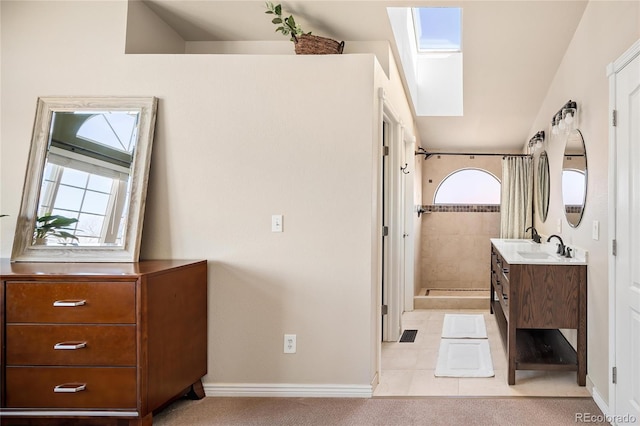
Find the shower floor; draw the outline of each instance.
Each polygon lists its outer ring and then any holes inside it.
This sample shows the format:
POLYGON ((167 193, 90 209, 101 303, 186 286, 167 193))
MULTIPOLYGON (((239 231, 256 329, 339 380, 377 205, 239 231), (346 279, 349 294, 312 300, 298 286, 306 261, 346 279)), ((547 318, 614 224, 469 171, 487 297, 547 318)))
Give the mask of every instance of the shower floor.
POLYGON ((489 307, 489 290, 475 289, 427 289, 423 288, 418 295, 414 297, 414 309, 485 309, 489 307))

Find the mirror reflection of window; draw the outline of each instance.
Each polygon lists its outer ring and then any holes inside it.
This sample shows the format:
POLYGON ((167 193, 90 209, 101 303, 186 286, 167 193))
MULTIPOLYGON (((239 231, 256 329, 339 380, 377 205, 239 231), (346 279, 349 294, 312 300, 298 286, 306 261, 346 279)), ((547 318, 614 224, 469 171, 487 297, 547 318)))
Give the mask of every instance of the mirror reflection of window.
POLYGON ((581 131, 576 129, 569 133, 567 137, 564 154, 562 168, 563 172, 562 179, 563 202, 566 219, 570 226, 576 227, 580 224, 585 206, 587 191, 587 160, 585 144, 581 131))
POLYGON ((132 153, 134 148, 137 135, 137 113, 119 112, 106 112, 97 114, 93 112, 83 123, 76 134, 78 137, 126 152, 132 153))
POLYGON ((80 244, 87 245, 106 243, 120 245, 124 227, 119 225, 114 230, 114 224, 124 223, 123 217, 126 212, 125 205, 128 198, 126 187, 127 182, 109 177, 92 174, 71 168, 48 163, 46 167, 39 206, 38 217, 48 213, 79 219, 73 226, 74 231, 69 231, 77 237, 80 244))
POLYGON ((562 176, 562 181, 563 201, 565 208, 565 213, 570 224, 574 226, 578 224, 582 213, 584 199, 586 178, 585 172, 581 170, 567 169, 563 169, 562 176))
MULTIPOLYGON (((80 245, 122 245, 125 232, 127 205, 129 198, 129 174, 137 137, 138 114, 120 111, 106 112, 55 113, 54 121, 40 195, 38 217, 47 213, 78 219, 69 232, 76 236, 80 245)), ((54 240, 47 244, 56 244, 54 240)))

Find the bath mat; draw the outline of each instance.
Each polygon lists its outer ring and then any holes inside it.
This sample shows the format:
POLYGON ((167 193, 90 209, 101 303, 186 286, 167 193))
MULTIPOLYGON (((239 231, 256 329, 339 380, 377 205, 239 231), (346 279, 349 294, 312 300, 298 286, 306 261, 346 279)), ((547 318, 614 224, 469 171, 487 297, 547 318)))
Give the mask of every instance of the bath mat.
POLYGON ((487 334, 483 314, 445 314, 442 333, 442 338, 452 338, 456 339, 465 338, 487 339, 487 334))
POLYGON ((434 375, 437 377, 492 377, 495 375, 492 363, 488 339, 441 339, 437 363, 434 375))
POLYGON ((399 342, 414 342, 416 337, 417 333, 418 330, 404 330, 401 337, 400 338, 399 342))

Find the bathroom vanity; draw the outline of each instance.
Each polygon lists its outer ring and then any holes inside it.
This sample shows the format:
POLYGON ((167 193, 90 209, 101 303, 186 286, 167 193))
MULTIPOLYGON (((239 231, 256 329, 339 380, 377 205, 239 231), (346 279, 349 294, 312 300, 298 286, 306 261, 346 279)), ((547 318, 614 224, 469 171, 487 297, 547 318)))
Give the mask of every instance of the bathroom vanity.
POLYGON ((3 260, 0 264, 0 415, 1 425, 44 424, 152 425, 152 412, 175 398, 190 392, 199 399, 204 396, 201 379, 207 372, 207 261, 152 260, 130 263, 13 263, 3 260))
POLYGON ((536 244, 528 240, 491 239, 491 313, 495 315, 507 355, 508 365, 508 385, 515 385, 516 370, 568 370, 577 372, 577 383, 581 386, 586 385, 586 346, 587 270, 586 253, 576 250, 577 257, 566 258, 555 255, 555 244, 536 244), (569 343, 559 329, 577 329, 576 349, 569 343))

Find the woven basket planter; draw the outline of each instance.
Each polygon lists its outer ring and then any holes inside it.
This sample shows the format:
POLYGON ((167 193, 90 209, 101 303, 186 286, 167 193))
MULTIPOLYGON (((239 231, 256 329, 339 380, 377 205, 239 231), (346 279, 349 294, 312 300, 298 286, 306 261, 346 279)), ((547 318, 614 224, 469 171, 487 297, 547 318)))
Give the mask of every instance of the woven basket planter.
POLYGON ((299 36, 294 36, 295 42, 295 50, 296 54, 342 54, 344 47, 344 41, 338 42, 332 39, 308 34, 304 34, 299 36))

